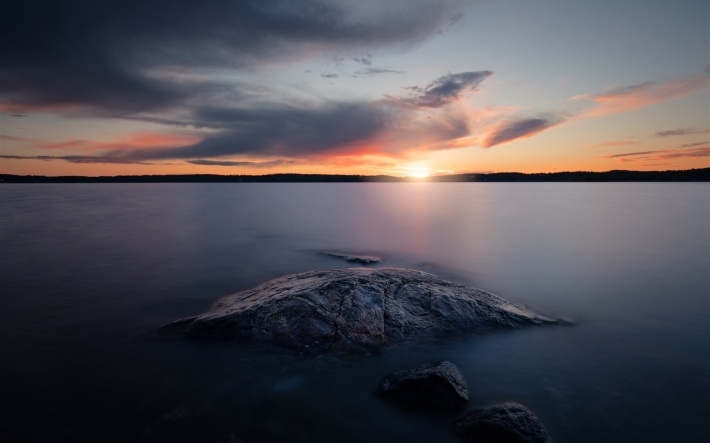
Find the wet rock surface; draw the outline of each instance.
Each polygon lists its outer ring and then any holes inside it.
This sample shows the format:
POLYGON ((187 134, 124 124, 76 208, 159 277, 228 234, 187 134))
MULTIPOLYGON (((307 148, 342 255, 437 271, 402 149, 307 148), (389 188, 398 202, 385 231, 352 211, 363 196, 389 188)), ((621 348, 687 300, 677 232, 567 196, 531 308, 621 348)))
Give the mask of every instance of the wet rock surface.
POLYGON ((220 299, 207 313, 163 325, 159 331, 172 331, 192 337, 231 339, 252 339, 314 351, 378 347, 416 336, 431 335, 440 336, 472 331, 476 332, 502 328, 514 328, 525 325, 557 323, 556 321, 529 311, 488 292, 456 284, 421 271, 391 268, 352 268, 308 272, 283 276, 266 282, 256 287, 220 299))
POLYGON ((371 255, 356 254, 344 252, 328 251, 319 251, 320 254, 334 258, 341 259, 351 263, 365 265, 377 264, 382 262, 381 258, 377 256, 371 255))
POLYGON ((456 433, 467 441, 482 443, 551 443, 551 440, 542 422, 529 410, 519 403, 509 402, 481 409, 471 411, 464 417, 455 423, 456 433))
POLYGON ((436 413, 446 413, 455 412, 463 407, 469 400, 468 390, 464 379, 458 368, 452 363, 448 361, 441 361, 428 367, 395 372, 385 377, 379 388, 379 395, 405 408, 421 410, 436 413))

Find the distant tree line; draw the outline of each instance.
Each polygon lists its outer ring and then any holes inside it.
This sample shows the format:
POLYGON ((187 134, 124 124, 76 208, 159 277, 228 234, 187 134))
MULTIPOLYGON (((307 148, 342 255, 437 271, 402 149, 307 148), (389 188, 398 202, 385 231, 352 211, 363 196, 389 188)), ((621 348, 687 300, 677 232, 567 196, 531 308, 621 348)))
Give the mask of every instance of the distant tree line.
POLYGON ((700 169, 659 171, 641 171, 615 170, 604 172, 587 172, 583 171, 571 172, 537 173, 528 174, 515 172, 480 174, 463 174, 432 177, 430 181, 473 182, 679 182, 710 181, 710 167, 700 169))
POLYGON ((379 175, 375 176, 361 175, 297 174, 237 175, 194 174, 190 175, 142 175, 90 177, 84 176, 64 176, 52 177, 31 175, 27 176, 0 174, 0 183, 241 183, 351 183, 374 182, 411 182, 418 181, 441 182, 706 182, 710 181, 710 167, 701 169, 658 171, 639 171, 615 170, 604 172, 586 172, 522 173, 512 172, 479 174, 479 173, 432 176, 425 179, 379 175))

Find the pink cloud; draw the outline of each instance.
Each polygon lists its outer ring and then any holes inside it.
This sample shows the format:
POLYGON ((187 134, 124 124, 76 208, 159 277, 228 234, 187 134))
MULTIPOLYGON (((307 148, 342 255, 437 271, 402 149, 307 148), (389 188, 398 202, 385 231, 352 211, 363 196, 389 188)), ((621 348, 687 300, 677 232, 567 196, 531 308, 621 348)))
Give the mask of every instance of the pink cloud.
POLYGON ((705 134, 710 133, 710 129, 681 128, 676 129, 657 132, 655 135, 661 137, 676 136, 705 134))
POLYGON ((610 147, 616 146, 633 145, 637 143, 635 141, 627 140, 624 141, 612 141, 603 143, 599 146, 610 147))
POLYGON ((84 150, 91 151, 96 150, 117 151, 147 148, 161 148, 181 146, 188 144, 196 143, 200 138, 191 135, 156 133, 136 133, 124 137, 117 140, 108 142, 76 139, 65 141, 52 143, 48 142, 41 142, 36 144, 36 148, 47 149, 61 149, 84 150))
MULTIPOLYGON (((575 96, 565 105, 566 109, 545 113, 533 118, 510 115, 505 123, 500 123, 491 130, 482 138, 484 147, 489 147, 531 137, 572 120, 576 119, 614 114, 638 109, 659 103, 680 98, 699 91, 706 89, 710 86, 710 77, 705 74, 686 79, 661 82, 649 82, 623 87, 615 88, 599 94, 587 94, 575 96)), ((598 145, 608 147, 635 144, 634 140, 612 141, 598 145)))
POLYGON ((494 128, 485 138, 483 144, 486 148, 520 139, 528 138, 553 127, 557 126, 565 121, 564 117, 553 115, 548 115, 535 118, 520 118, 505 122, 494 128))
POLYGON ((707 88, 710 84, 710 78, 706 75, 700 75, 689 79, 660 82, 650 82, 624 87, 612 89, 607 92, 600 94, 575 96, 572 100, 590 101, 595 106, 582 114, 586 116, 601 116, 630 111, 663 102, 680 98, 707 88))
POLYGON ((639 160, 667 160, 685 158, 697 158, 710 157, 710 147, 703 147, 705 148, 689 149, 685 149, 681 150, 677 149, 672 149, 645 151, 616 154, 603 157, 605 158, 612 159, 616 159, 622 162, 631 162, 639 160))
POLYGON ((4 140, 8 141, 24 143, 30 143, 35 142, 34 140, 26 138, 4 135, 0 134, 0 140, 4 140))
POLYGON ((631 140, 621 140, 617 141, 610 141, 598 144, 599 145, 593 145, 587 146, 587 148, 594 149, 594 148, 607 147, 625 146, 638 144, 636 143, 638 142, 631 140))

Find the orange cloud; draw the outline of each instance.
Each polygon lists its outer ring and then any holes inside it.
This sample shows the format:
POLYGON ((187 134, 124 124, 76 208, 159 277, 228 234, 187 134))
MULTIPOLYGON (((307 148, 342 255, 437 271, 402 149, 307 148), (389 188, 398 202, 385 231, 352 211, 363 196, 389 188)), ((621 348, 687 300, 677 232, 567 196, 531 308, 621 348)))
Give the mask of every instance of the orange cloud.
POLYGON ((607 147, 620 146, 629 145, 633 145, 637 143, 634 141, 628 140, 624 140, 626 141, 611 141, 600 144, 599 146, 607 147))
MULTIPOLYGON (((528 138, 572 120, 590 117, 602 116, 630 111, 663 102, 679 98, 706 89, 710 86, 710 77, 704 74, 689 79, 660 82, 650 82, 612 89, 600 94, 587 94, 574 96, 565 106, 566 109, 553 112, 541 113, 534 117, 524 116, 517 112, 512 113, 501 123, 494 125, 488 124, 485 130, 486 134, 481 137, 483 147, 491 147, 521 139, 528 138)), ((610 141, 599 146, 617 146, 635 143, 632 141, 610 141)), ((494 117, 500 120, 500 115, 494 117)))
POLYGON ((163 148, 181 146, 197 143, 200 139, 194 135, 176 134, 154 133, 138 133, 126 136, 115 141, 104 142, 100 141, 84 140, 77 139, 53 143, 45 142, 37 143, 35 147, 43 149, 69 149, 93 151, 98 150, 115 151, 148 148, 163 148))
POLYGON ((574 96, 573 100, 591 101, 595 106, 583 114, 587 116, 601 116, 634 110, 658 103, 680 98, 707 88, 710 84, 710 78, 706 75, 701 75, 689 79, 663 82, 648 82, 631 86, 613 89, 603 94, 574 96))
POLYGON ((0 102, 0 113, 18 113, 41 112, 68 112, 80 110, 85 107, 78 105, 69 103, 47 104, 40 105, 36 104, 29 104, 9 102, 0 102))
POLYGON ((704 148, 688 149, 672 149, 645 151, 634 152, 610 155, 603 157, 610 159, 616 159, 622 162, 630 162, 640 160, 668 160, 686 158, 697 158, 710 157, 710 147, 702 147, 704 148))
POLYGON ((611 141, 602 143, 597 145, 591 145, 586 147, 592 149, 594 148, 603 147, 611 147, 622 146, 633 145, 637 144, 637 142, 632 140, 622 140, 618 141, 611 141))

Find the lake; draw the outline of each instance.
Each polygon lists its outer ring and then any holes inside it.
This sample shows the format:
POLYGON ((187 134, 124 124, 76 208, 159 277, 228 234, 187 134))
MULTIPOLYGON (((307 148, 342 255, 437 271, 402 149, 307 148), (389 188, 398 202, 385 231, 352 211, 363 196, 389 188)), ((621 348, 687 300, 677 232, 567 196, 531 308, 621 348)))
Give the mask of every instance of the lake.
POLYGON ((199 432, 202 441, 283 442, 457 442, 450 425, 456 417, 430 417, 400 410, 373 395, 381 379, 389 372, 443 359, 454 361, 467 380, 471 397, 468 410, 514 399, 530 408, 544 423, 555 442, 706 442, 710 373, 710 184, 700 183, 419 183, 315 184, 0 184, 0 381, 0 439, 4 442, 131 442, 152 437, 175 424, 186 433, 199 432), (206 310, 219 298, 284 274, 353 265, 318 253, 325 250, 379 255, 384 260, 377 266, 414 268, 494 293, 543 314, 576 321, 572 326, 537 327, 448 339, 424 340, 367 354, 308 357, 270 346, 159 339, 152 333, 158 325, 206 310))

